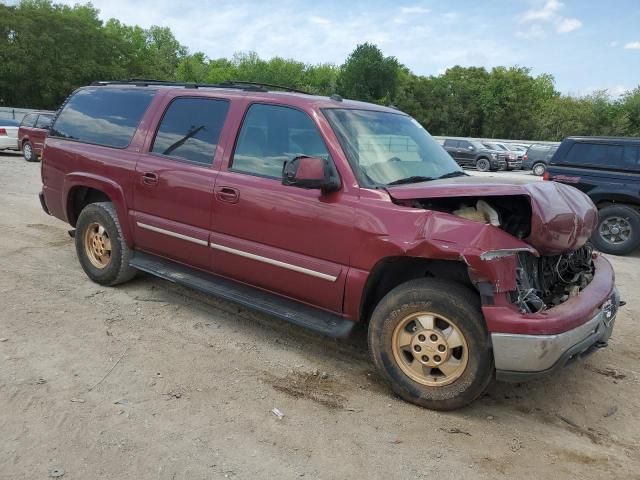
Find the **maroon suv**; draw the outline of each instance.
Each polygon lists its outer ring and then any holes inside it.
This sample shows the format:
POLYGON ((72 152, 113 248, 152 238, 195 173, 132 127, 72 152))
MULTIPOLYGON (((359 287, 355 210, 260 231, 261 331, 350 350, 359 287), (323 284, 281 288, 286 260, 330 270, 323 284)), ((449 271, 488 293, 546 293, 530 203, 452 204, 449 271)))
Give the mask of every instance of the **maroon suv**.
POLYGON ((54 112, 44 111, 30 112, 23 118, 18 131, 18 144, 23 154, 25 160, 29 162, 35 162, 42 153, 44 142, 54 116, 54 112))
POLYGON ((414 119, 396 110, 376 105, 293 92, 273 92, 255 85, 227 84, 218 86, 105 82, 77 90, 66 102, 50 130, 43 156, 41 201, 45 211, 72 225, 78 258, 86 274, 98 284, 115 285, 131 279, 139 270, 216 295, 332 336, 346 337, 358 321, 367 324, 370 354, 381 373, 401 398, 434 409, 455 409, 477 398, 494 377, 517 381, 546 374, 608 342, 620 302, 611 265, 586 243, 598 219, 595 207, 586 195, 569 186, 548 182, 519 182, 468 176, 414 119))

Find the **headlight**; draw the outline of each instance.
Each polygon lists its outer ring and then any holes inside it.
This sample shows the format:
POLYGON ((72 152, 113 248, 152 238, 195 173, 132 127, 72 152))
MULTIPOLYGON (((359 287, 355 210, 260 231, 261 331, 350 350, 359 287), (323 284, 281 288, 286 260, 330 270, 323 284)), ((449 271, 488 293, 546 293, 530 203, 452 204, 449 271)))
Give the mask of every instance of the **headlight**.
POLYGON ((490 154, 493 159, 496 159, 497 158, 497 154, 493 153, 490 154))

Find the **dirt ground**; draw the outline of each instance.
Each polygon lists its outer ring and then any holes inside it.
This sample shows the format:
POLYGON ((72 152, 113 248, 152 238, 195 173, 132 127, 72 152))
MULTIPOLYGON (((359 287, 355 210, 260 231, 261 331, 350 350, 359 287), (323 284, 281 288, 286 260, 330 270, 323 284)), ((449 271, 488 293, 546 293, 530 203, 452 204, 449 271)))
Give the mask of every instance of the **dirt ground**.
POLYGON ((550 378, 522 385, 497 384, 471 407, 452 413, 439 413, 412 406, 395 397, 376 374, 368 357, 363 333, 343 342, 327 339, 267 317, 145 275, 118 288, 104 288, 89 281, 80 268, 66 225, 42 212, 36 195, 40 188, 39 165, 25 163, 19 155, 0 155, 0 479, 44 479, 62 468, 66 479, 251 479, 452 478, 544 478, 563 479, 640 478, 640 301, 637 297, 640 280, 640 253, 625 258, 612 256, 622 296, 629 303, 621 310, 609 347, 550 378), (285 414, 281 420, 271 412, 275 407, 285 414))

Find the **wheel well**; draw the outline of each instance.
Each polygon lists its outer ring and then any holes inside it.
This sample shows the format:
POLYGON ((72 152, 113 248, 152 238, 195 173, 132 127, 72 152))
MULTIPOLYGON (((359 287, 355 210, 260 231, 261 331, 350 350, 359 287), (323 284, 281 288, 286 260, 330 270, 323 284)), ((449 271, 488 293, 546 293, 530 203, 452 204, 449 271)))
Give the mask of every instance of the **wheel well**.
POLYGON ((617 205, 626 206, 635 210, 640 214, 640 203, 636 204, 637 203, 632 203, 628 201, 604 200, 600 200, 596 205, 597 209, 600 210, 607 207, 617 205))
POLYGON ((68 220, 71 225, 75 226, 77 220, 82 210, 88 205, 92 203, 101 202, 105 201, 110 202, 111 200, 108 195, 101 191, 90 187, 76 187, 69 193, 68 202, 68 220))
POLYGON ((372 269, 366 282, 360 308, 360 320, 368 321, 375 307, 382 298, 393 289, 401 284, 414 279, 426 277, 432 277, 450 280, 475 289, 468 275, 468 267, 462 262, 447 260, 436 260, 412 257, 391 257, 382 260, 372 269))

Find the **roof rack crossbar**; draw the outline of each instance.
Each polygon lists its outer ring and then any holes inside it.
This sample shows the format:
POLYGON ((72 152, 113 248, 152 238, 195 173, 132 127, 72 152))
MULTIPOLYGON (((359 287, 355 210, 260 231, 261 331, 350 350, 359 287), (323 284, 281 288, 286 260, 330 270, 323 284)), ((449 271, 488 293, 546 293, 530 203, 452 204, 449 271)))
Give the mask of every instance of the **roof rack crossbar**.
POLYGON ((133 78, 126 80, 93 81, 92 86, 115 85, 154 86, 170 86, 190 88, 227 88, 251 91, 268 91, 267 88, 276 89, 294 93, 309 94, 309 92, 279 85, 265 83, 245 81, 227 81, 215 84, 211 84, 194 82, 178 82, 138 78, 133 78))

